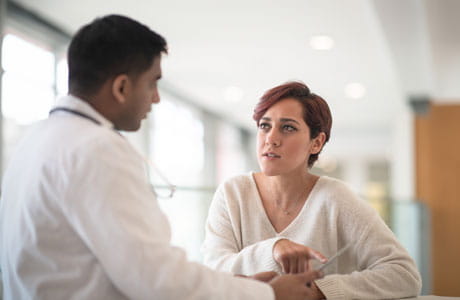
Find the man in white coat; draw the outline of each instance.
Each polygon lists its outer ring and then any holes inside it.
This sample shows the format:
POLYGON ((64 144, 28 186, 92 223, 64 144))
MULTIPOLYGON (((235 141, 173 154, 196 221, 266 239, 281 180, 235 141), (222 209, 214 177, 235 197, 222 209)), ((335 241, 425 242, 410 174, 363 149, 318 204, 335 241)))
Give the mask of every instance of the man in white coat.
POLYGON ((319 277, 318 272, 279 276, 269 273, 254 276, 266 282, 213 271, 199 264, 188 261, 184 251, 170 245, 170 228, 144 175, 143 159, 117 131, 135 131, 151 109, 152 104, 159 102, 157 83, 161 76, 161 55, 166 52, 166 42, 162 37, 143 25, 127 17, 111 15, 96 20, 80 29, 72 40, 68 52, 69 76, 69 95, 63 98, 51 112, 49 118, 36 125, 24 138, 10 162, 3 180, 0 213, 1 266, 5 299, 265 299, 308 299, 310 291, 306 284, 319 277))

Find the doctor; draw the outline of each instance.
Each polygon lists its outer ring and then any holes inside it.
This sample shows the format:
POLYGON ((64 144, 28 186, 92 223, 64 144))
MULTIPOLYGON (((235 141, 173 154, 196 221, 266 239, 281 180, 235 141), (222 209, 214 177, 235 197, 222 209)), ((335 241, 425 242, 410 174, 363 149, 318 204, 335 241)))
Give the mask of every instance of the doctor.
POLYGON ((145 26, 127 17, 111 15, 96 20, 80 29, 72 40, 68 52, 70 94, 61 100, 51 112, 49 118, 33 128, 20 144, 10 162, 3 181, 0 214, 1 267, 4 286, 4 299, 277 299, 308 299, 310 291, 306 284, 317 278, 319 274, 314 272, 274 277, 270 272, 254 276, 269 283, 212 271, 204 266, 188 261, 183 250, 170 245, 170 226, 160 209, 144 175, 143 159, 117 131, 135 131, 151 109, 152 103, 159 103, 157 82, 161 77, 161 55, 167 51, 165 39, 145 26))

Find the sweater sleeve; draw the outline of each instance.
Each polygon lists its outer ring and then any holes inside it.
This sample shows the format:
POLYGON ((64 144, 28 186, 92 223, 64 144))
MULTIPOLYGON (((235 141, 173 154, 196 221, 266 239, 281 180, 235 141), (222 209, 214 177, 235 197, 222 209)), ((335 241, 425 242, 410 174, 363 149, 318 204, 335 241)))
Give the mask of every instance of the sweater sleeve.
POLYGON ((279 268, 272 254, 274 244, 283 237, 275 237, 263 240, 250 245, 243 248, 241 238, 241 231, 245 229, 241 227, 239 209, 235 199, 227 199, 223 185, 216 192, 210 207, 206 227, 206 236, 202 247, 202 251, 204 255, 204 264, 212 268, 222 271, 232 272, 237 274, 250 275, 263 271, 277 271, 279 268))
MULTIPOLYGON (((344 239, 349 242, 355 239, 353 247, 349 250, 355 257, 350 259, 356 263, 355 271, 348 274, 337 274, 329 275, 315 282, 327 299, 393 299, 417 296, 420 292, 421 286, 421 278, 414 262, 402 245, 398 242, 396 238, 374 209, 365 203, 353 205, 347 210, 352 210, 352 214, 345 214, 346 218, 339 218, 338 227, 342 227, 344 239), (351 222, 354 225, 348 226, 351 222)), ((356 198, 352 203, 363 202, 356 198)))

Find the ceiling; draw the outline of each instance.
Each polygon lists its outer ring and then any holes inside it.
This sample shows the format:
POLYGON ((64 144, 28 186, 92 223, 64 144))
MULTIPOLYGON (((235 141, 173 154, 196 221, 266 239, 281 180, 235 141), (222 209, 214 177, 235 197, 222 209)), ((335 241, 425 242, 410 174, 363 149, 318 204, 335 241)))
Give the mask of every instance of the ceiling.
POLYGON ((339 152, 351 141, 374 141, 370 153, 386 147, 394 133, 394 121, 402 111, 406 110, 409 96, 426 95, 438 101, 460 101, 460 0, 287 0, 283 1, 263 0, 240 0, 224 1, 198 0, 194 1, 120 0, 81 0, 77 1, 47 0, 14 0, 19 4, 71 33, 96 17, 111 13, 128 15, 148 25, 167 39, 169 46, 169 55, 163 59, 163 89, 175 93, 247 128, 254 128, 251 116, 254 105, 265 90, 289 80, 300 80, 306 83, 312 91, 324 97, 330 104, 334 119, 333 134, 343 140, 336 148, 339 152), (316 35, 328 35, 333 38, 335 45, 331 50, 313 50, 309 44, 310 38, 316 35), (363 83, 367 93, 360 99, 348 99, 344 93, 345 85, 351 82, 363 83), (229 87, 235 87, 242 98, 237 102, 227 101, 225 94, 229 87))

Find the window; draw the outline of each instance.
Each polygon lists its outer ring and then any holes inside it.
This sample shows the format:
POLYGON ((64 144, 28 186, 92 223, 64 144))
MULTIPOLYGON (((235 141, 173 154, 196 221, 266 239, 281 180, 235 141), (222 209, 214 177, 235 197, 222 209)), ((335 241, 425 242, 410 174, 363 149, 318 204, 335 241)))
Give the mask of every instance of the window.
POLYGON ((38 120, 46 118, 49 110, 54 101, 54 54, 31 43, 13 34, 7 34, 4 39, 2 52, 5 72, 4 74, 2 110, 4 117, 20 125, 28 125, 38 120))
POLYGON ((6 161, 17 142, 29 125, 46 117, 55 100, 55 57, 54 53, 24 38, 17 34, 10 33, 4 36, 2 48, 2 57, 4 72, 2 80, 3 147, 4 155, 3 159, 6 161))
POLYGON ((202 184, 200 177, 204 167, 204 129, 198 112, 191 107, 182 103, 179 104, 166 96, 162 95, 161 104, 152 106, 153 111, 150 132, 151 136, 150 155, 161 170, 165 170, 169 177, 175 184, 185 186, 197 186, 202 184))
POLYGON ((242 143, 242 134, 240 129, 223 122, 219 122, 217 140, 217 182, 220 183, 233 176, 239 175, 243 172, 248 172, 247 167, 247 160, 246 156, 251 156, 256 157, 255 147, 247 147, 254 151, 249 153, 245 152, 248 151, 242 143))
MULTIPOLYGON (((158 198, 159 204, 171 223, 172 243, 185 249, 190 259, 197 261, 201 260, 200 248, 204 237, 204 228, 208 205, 215 189, 204 189, 204 169, 205 165, 204 148, 204 130, 199 111, 166 95, 162 94, 161 104, 152 106, 153 111, 149 120, 149 156, 158 169, 174 184, 179 186, 173 198, 158 198)), ((161 180, 156 172, 151 172, 151 179, 159 196, 168 194, 165 182, 161 180)))
POLYGON ((65 58, 61 58, 57 64, 56 69, 56 89, 57 97, 63 96, 67 94, 68 92, 68 70, 67 59, 65 58))

